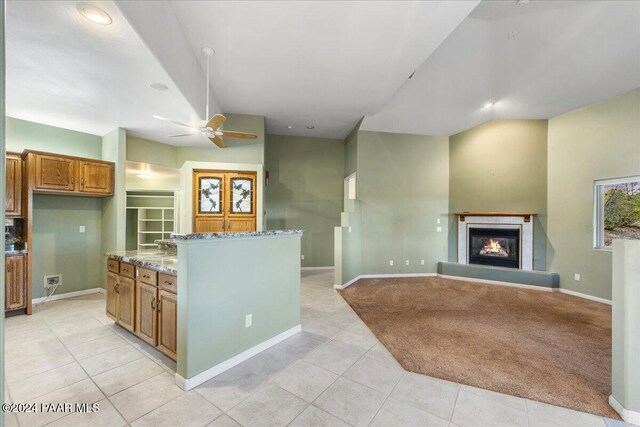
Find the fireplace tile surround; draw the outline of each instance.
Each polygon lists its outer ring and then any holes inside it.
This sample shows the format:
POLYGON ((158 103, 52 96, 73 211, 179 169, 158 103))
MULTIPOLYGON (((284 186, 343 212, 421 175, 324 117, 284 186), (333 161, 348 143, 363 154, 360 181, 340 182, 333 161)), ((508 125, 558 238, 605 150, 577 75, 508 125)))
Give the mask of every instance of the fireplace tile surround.
POLYGON ((530 212, 457 212, 458 223, 457 252, 457 262, 460 264, 469 264, 469 229, 497 229, 520 230, 520 246, 519 250, 520 260, 520 270, 533 271, 533 217, 536 213, 530 212))

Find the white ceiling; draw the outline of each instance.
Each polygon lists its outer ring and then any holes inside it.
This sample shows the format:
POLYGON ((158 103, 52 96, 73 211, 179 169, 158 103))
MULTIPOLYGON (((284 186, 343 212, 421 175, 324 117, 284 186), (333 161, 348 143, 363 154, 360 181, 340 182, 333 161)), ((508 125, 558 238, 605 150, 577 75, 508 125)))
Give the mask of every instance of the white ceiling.
POLYGON ((76 12, 77 1, 9 1, 7 5, 6 45, 7 61, 6 83, 8 116, 98 135, 103 135, 118 127, 125 128, 131 134, 177 145, 213 145, 205 138, 168 139, 167 134, 177 133, 181 128, 151 118, 154 113, 189 122, 199 117, 166 72, 155 59, 112 2, 94 2, 111 15, 113 23, 107 26, 95 25, 76 12), (170 89, 162 92, 147 87, 149 81, 163 82, 170 89))
POLYGON ((137 136, 178 145, 212 146, 208 140, 196 138, 171 139, 166 136, 181 129, 151 118, 154 113, 189 123, 204 115, 204 85, 200 48, 208 45, 216 50, 212 70, 213 111, 265 115, 268 133, 344 138, 360 118, 365 116, 361 129, 447 136, 494 118, 547 118, 640 87, 640 1, 533 1, 522 7, 511 1, 466 1, 417 2, 277 1, 119 1, 92 1, 112 15, 113 25, 100 26, 83 19, 76 11, 77 1, 11 1, 7 3, 7 115, 102 136, 118 126, 137 136), (169 86, 169 91, 159 92, 147 87, 149 81, 159 81, 169 86), (490 100, 497 102, 491 110, 480 107, 490 100), (413 80, 406 79, 416 69, 413 80))
POLYGON ((250 2, 228 1, 214 2, 192 1, 170 1, 194 52, 205 45, 216 50, 212 66, 213 92, 225 112, 265 115, 268 133, 344 138, 362 116, 374 113, 386 102, 408 77, 459 24, 479 2, 474 1, 431 1, 427 2, 375 1, 364 2, 346 1, 270 1, 250 2), (306 130, 311 125, 316 129, 306 130))
POLYGON ((546 119, 636 88, 640 86, 640 2, 636 1, 534 1, 519 7, 515 1, 483 1, 418 70, 412 80, 408 81, 377 114, 365 118, 360 129, 434 135, 451 135, 491 119, 513 119, 517 118, 546 119), (480 108, 489 101, 495 102, 494 108, 484 109, 480 108), (516 37, 508 37, 513 30, 516 37))

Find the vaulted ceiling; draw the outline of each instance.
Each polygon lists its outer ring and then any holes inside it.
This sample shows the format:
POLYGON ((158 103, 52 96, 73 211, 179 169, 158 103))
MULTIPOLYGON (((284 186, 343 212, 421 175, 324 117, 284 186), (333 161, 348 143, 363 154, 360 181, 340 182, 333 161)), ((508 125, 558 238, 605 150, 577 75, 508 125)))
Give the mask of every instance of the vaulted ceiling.
POLYGON ((154 113, 188 123, 204 117, 205 90, 204 65, 199 51, 204 45, 216 50, 212 63, 211 111, 265 115, 268 133, 344 138, 363 115, 362 129, 447 136, 494 118, 548 118, 640 86, 640 1, 473 1, 387 2, 314 1, 300 2, 270 1, 116 1, 92 1, 111 15, 113 23, 107 27, 93 24, 76 13, 77 1, 9 2, 7 6, 7 109, 10 116, 101 135, 119 126, 134 135, 179 145, 211 145, 196 138, 167 138, 181 128, 153 119, 154 113), (152 81, 167 84, 168 91, 157 91, 147 86, 152 81))

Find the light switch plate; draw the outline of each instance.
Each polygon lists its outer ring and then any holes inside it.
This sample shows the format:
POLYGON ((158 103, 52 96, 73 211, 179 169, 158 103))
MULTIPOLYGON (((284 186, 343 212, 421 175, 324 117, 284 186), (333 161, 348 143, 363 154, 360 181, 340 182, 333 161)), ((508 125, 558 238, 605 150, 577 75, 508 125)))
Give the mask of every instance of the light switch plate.
POLYGON ((442 232, 442 227, 437 227, 437 232, 442 232))
POLYGON ((581 277, 579 273, 575 273, 574 276, 574 280, 576 281, 580 281, 581 277))
POLYGON ((81 233, 85 233, 86 229, 87 228, 83 225, 79 226, 79 232, 81 233))
POLYGON ((392 260, 390 260, 389 263, 390 266, 393 266, 394 265, 394 261, 392 260))
POLYGON ((252 314, 247 314, 245 320, 245 327, 248 328, 252 326, 252 314))

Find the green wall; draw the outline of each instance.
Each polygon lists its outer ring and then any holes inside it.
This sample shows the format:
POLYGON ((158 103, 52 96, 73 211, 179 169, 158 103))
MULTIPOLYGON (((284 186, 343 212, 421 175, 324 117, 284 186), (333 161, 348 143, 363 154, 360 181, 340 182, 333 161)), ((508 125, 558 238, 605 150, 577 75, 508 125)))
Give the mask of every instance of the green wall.
POLYGON ((334 227, 339 225, 343 201, 343 182, 345 145, 344 140, 274 135, 267 135, 265 170, 269 171, 269 182, 266 188, 266 229, 301 229, 305 231, 302 240, 303 267, 334 266, 334 227))
MULTIPOLYGON (((59 294, 98 287, 102 284, 101 240, 102 226, 102 201, 98 198, 93 198, 36 194, 34 198, 33 207, 32 290, 34 299, 44 295, 43 276, 61 273, 63 277, 63 285, 55 293, 59 294), (86 233, 79 233, 79 225, 85 225, 86 233)), ((102 159, 102 138, 98 136, 7 117, 7 151, 21 152, 25 149, 102 159)))
POLYGON ((300 235, 277 235, 259 237, 204 240, 178 240, 178 281, 189 286, 178 286, 178 351, 177 373, 184 378, 190 378, 240 353, 300 324, 300 235), (245 327, 246 314, 252 314, 253 324, 250 328, 245 327))
MULTIPOLYGON (((0 0, 0 151, 4 154, 6 150, 5 143, 5 47, 5 28, 4 24, 5 20, 5 2, 0 0)), ((2 180, 0 186, 0 201, 5 199, 6 180, 5 165, 3 160, 0 165, 0 176, 2 180)), ((5 390, 4 363, 0 363, 0 401, 5 402, 5 390)), ((4 360, 4 316, 0 316, 0 360, 4 360)), ((4 314, 4 291, 0 297, 0 309, 4 314)), ((4 260, 5 256, 2 256, 0 262, 3 271, 5 271, 4 260)), ((4 425, 4 411, 0 416, 0 426, 4 425)), ((4 252, 4 234, 0 238, 1 247, 4 252)), ((4 273, 0 278, 0 284, 4 290, 4 273)), ((4 210, 0 214, 0 218, 4 224, 5 217, 4 210)))
POLYGON ((607 299, 611 299, 611 285, 612 263, 610 250, 593 250, 594 180, 640 175, 640 88, 625 94, 559 116, 549 121, 548 153, 548 265, 550 271, 560 273, 562 288, 607 299), (574 281, 574 273, 581 274, 581 282, 574 281))
POLYGON ((33 215, 32 284, 33 298, 44 297, 43 276, 61 273, 63 276, 63 284, 55 293, 59 294, 91 288, 101 287, 103 279, 102 272, 101 229, 102 202, 100 198, 51 195, 35 194, 33 198, 33 215), (79 233, 79 225, 85 225, 86 233, 79 233))
MULTIPOLYGON (((546 254, 547 240, 546 233, 547 211, 547 120, 494 120, 478 126, 450 137, 449 152, 449 208, 451 213, 459 211, 533 211, 538 213, 534 225, 534 269, 544 271, 546 267, 546 254)), ((449 261, 457 262, 457 235, 455 214, 449 217, 449 261)))
POLYGON ((100 159, 102 155, 102 138, 99 136, 46 125, 38 123, 7 117, 7 151, 20 152, 26 149, 76 156, 100 159))
POLYGON ((348 266, 343 265, 343 283, 363 274, 400 274, 433 273, 437 272, 437 263, 447 258, 448 177, 449 165, 448 138, 405 134, 359 131, 357 137, 357 199, 354 205, 354 212, 349 214, 349 225, 343 233, 343 259, 353 258, 348 249, 353 247, 359 259, 354 262, 360 266, 360 271, 354 271, 348 266), (441 233, 435 229, 442 226, 441 233), (390 266, 390 260, 394 260, 394 265, 390 266))

